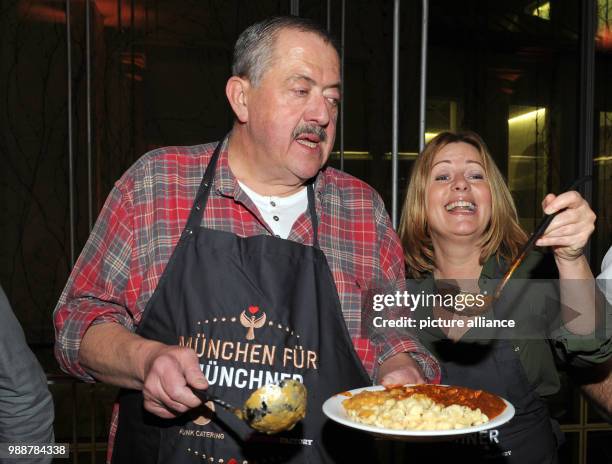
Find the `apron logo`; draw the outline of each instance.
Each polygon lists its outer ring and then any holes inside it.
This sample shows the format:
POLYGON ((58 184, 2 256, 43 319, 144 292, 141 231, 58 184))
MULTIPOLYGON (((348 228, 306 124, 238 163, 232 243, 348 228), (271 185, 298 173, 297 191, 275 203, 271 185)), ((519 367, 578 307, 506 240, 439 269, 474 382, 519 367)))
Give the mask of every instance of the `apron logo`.
POLYGON ((258 317, 255 316, 260 310, 258 306, 249 306, 248 311, 251 315, 249 317, 244 310, 240 316, 240 321, 243 327, 247 328, 246 340, 253 340, 255 337, 254 333, 254 329, 263 327, 266 321, 266 314, 262 312, 262 315, 258 317))

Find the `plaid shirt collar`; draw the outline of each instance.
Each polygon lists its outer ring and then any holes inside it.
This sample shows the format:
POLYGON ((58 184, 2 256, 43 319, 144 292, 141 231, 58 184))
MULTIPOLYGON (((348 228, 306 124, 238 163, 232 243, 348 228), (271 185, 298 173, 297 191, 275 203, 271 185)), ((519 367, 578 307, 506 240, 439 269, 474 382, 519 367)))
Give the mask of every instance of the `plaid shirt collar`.
MULTIPOLYGON (((269 227, 248 195, 242 190, 229 166, 228 149, 228 142, 229 138, 225 137, 220 143, 223 143, 217 165, 215 175, 213 179, 213 186, 214 190, 218 195, 232 198, 241 203, 252 212, 261 224, 271 233, 269 227)), ((317 175, 314 182, 315 202, 315 209, 318 216, 320 217, 322 213, 322 204, 327 196, 339 196, 341 192, 335 184, 326 181, 326 167, 322 168, 317 175)), ((310 214, 307 209, 305 217, 310 222, 310 214)))

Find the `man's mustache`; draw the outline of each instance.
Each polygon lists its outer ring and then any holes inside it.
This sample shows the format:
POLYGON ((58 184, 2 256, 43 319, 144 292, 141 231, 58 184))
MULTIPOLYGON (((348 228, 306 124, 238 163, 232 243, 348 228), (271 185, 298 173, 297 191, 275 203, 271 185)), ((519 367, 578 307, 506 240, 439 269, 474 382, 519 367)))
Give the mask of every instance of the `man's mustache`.
POLYGON ((321 126, 314 124, 301 124, 295 128, 292 134, 293 139, 297 139, 300 135, 307 134, 311 134, 315 135, 319 138, 321 142, 325 142, 327 138, 327 135, 325 131, 321 126))

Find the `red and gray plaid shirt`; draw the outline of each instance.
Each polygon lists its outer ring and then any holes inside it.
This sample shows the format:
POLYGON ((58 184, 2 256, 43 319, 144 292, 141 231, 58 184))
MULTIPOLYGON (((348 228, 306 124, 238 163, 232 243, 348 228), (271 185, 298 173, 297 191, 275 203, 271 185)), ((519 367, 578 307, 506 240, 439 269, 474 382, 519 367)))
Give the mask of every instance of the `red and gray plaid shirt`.
MULTIPOLYGON (((86 381, 94 380, 78 363, 79 342, 90 325, 106 322, 116 322, 133 331, 141 319, 146 305, 154 291, 184 227, 203 174, 216 144, 188 147, 167 147, 150 152, 137 161, 114 186, 64 289, 54 313, 56 333, 56 357, 64 371, 86 381)), ((369 374, 374 376, 379 365, 386 359, 399 352, 411 352, 429 381, 439 383, 440 373, 438 364, 424 348, 409 336, 388 332, 374 340, 361 337, 361 293, 375 283, 386 282, 403 284, 404 267, 402 250, 379 195, 365 183, 343 172, 327 167, 320 172, 315 183, 316 212, 319 218, 319 246, 327 258, 340 298, 343 314, 356 351, 369 374)), ((272 233, 251 200, 241 189, 229 168, 226 147, 223 147, 202 223, 204 227, 226 231, 245 237, 272 233)), ((313 240, 312 227, 308 214, 304 213, 295 222, 288 239, 311 246, 313 240)), ((116 410, 110 436, 112 442, 116 424, 116 410)))

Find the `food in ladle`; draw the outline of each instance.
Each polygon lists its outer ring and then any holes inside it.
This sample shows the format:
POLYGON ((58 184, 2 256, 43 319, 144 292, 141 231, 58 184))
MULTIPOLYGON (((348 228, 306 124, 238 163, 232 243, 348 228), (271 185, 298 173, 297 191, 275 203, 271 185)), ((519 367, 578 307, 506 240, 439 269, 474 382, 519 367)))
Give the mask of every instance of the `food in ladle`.
POLYGON ((221 398, 211 395, 207 390, 191 389, 203 402, 212 401, 230 411, 243 420, 252 428, 258 431, 270 434, 292 429, 296 424, 306 416, 307 394, 305 386, 297 380, 284 380, 276 384, 267 384, 252 393, 241 408, 237 408, 221 398))
POLYGON ((253 429, 270 434, 292 429, 298 421, 304 418, 306 414, 307 397, 306 390, 303 384, 295 380, 285 380, 277 384, 269 384, 256 390, 246 401, 242 410, 242 415, 244 419, 253 429))

